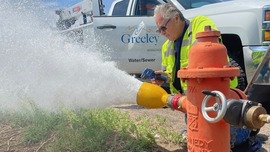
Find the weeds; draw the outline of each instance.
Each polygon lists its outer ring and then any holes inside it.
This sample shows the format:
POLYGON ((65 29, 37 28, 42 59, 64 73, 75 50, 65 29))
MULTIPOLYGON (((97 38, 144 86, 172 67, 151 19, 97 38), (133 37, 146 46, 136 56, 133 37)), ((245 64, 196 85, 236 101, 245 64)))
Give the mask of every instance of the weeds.
POLYGON ((134 152, 151 151, 156 145, 156 135, 160 135, 159 140, 162 140, 178 144, 180 140, 181 136, 165 128, 166 119, 159 117, 152 119, 143 116, 139 116, 132 120, 127 113, 111 108, 103 109, 84 109, 72 110, 67 108, 63 108, 57 112, 50 112, 40 109, 29 100, 30 105, 27 109, 20 112, 14 112, 0 111, 1 116, 0 118, 0 122, 11 121, 14 125, 22 127, 24 130, 24 134, 23 141, 27 144, 42 143, 39 149, 51 152, 57 151, 88 152, 99 152, 130 151, 134 152))

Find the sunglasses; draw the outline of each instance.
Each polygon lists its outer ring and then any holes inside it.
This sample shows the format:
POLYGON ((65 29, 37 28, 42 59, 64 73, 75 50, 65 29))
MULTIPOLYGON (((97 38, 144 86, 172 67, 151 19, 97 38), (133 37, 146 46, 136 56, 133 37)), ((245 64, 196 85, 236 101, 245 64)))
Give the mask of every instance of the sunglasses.
POLYGON ((156 32, 160 33, 166 31, 167 29, 167 25, 171 19, 168 19, 165 23, 165 24, 159 27, 156 31, 156 32))

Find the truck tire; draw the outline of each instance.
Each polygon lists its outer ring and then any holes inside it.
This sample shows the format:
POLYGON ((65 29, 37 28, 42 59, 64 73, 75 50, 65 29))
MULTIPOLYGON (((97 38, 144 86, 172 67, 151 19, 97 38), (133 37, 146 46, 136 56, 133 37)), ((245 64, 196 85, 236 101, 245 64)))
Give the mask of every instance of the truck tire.
POLYGON ((240 65, 234 60, 231 58, 230 59, 230 65, 233 67, 238 67, 240 70, 240 76, 236 77, 238 78, 238 85, 239 86, 235 87, 241 90, 244 91, 247 85, 246 78, 245 80, 246 75, 244 71, 240 65))

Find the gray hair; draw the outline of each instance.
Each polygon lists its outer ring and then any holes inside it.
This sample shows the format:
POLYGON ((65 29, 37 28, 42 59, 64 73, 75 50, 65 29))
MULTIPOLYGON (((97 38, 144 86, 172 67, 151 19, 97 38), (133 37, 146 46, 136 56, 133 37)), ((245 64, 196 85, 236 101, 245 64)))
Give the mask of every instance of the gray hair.
POLYGON ((157 5, 155 8, 154 13, 154 17, 158 14, 162 16, 165 19, 170 19, 174 17, 175 15, 179 15, 180 19, 183 21, 185 21, 185 19, 182 13, 171 3, 162 3, 164 4, 157 5))

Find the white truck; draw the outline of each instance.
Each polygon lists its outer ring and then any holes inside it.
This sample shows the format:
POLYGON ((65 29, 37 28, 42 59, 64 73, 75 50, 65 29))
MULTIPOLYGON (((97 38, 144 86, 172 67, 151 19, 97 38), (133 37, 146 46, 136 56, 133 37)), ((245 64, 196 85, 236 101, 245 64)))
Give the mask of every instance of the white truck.
MULTIPOLYGON (((156 32, 156 26, 153 17, 153 10, 156 5, 163 3, 171 2, 183 13, 185 17, 189 19, 197 15, 205 15, 213 19, 222 35, 222 40, 228 51, 228 55, 237 62, 241 69, 242 76, 240 79, 240 89, 245 89, 252 78, 256 69, 252 62, 251 56, 254 51, 259 51, 266 52, 270 43, 270 0, 115 0, 110 7, 109 12, 105 14, 102 0, 86 0, 92 4, 93 18, 93 22, 91 23, 67 29, 60 33, 68 33, 73 32, 78 33, 86 46, 92 33, 99 39, 100 45, 107 46, 112 50, 109 54, 112 60, 116 61, 119 68, 130 74, 140 75, 141 71, 145 68, 150 68, 156 70, 161 69, 161 47, 166 38, 156 32)), ((259 101, 268 101, 270 104, 270 96, 263 96, 259 101)), ((259 90, 269 90, 270 88, 265 88, 265 82, 259 90)), ((264 94, 270 94, 264 91, 264 94)))
POLYGON ((58 29, 63 30, 77 26, 82 25, 83 23, 83 13, 85 14, 87 19, 89 23, 92 21, 93 12, 92 11, 92 1, 90 0, 84 0, 67 8, 56 10, 55 12, 58 16, 59 14, 59 19, 57 23, 57 25, 58 29))

